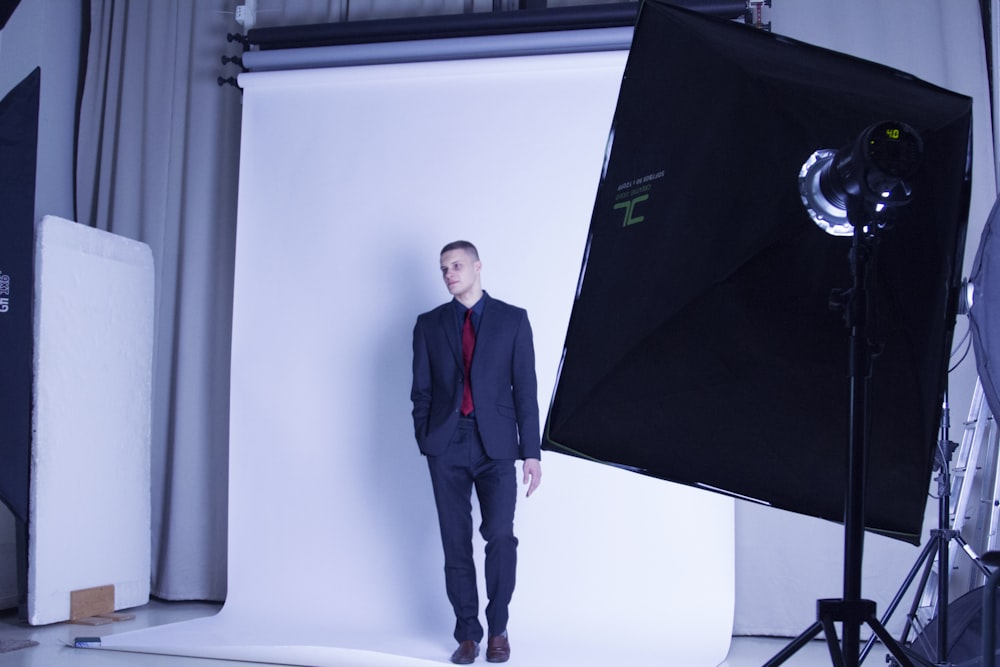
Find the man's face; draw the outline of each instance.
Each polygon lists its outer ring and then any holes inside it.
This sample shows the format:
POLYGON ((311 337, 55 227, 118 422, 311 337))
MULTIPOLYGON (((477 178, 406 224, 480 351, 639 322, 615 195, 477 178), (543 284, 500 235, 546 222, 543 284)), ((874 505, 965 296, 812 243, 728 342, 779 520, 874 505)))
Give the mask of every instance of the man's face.
POLYGON ((474 259, 472 255, 464 249, 457 249, 442 253, 440 260, 440 267, 443 279, 447 288, 452 295, 459 298, 478 286, 481 262, 474 259))

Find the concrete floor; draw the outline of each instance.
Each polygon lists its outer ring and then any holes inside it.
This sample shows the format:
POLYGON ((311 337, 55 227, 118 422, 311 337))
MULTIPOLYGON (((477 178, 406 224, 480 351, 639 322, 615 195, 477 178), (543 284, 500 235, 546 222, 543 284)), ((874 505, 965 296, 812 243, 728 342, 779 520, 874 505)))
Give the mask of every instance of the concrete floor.
MULTIPOLYGON (((127 611, 136 615, 134 619, 95 627, 66 623, 32 627, 18 620, 15 610, 0 612, 0 640, 14 639, 38 641, 38 645, 0 654, 0 664, 4 667, 116 667, 123 666, 202 667, 247 666, 264 664, 237 661, 73 648, 73 639, 83 636, 99 636, 188 620, 215 614, 219 608, 218 604, 193 602, 177 603, 154 600, 145 606, 127 611)), ((788 644, 790 640, 779 638, 735 637, 727 658, 719 667, 748 667, 762 665, 788 644)), ((817 667, 833 664, 824 642, 812 641, 784 664, 790 667, 817 667)), ((884 647, 878 646, 865 661, 866 665, 878 666, 886 663, 884 647)), ((516 643, 510 664, 517 665, 516 643)), ((556 655, 551 661, 553 667, 561 666, 556 655)), ((447 655, 442 655, 441 664, 449 664, 447 655)))

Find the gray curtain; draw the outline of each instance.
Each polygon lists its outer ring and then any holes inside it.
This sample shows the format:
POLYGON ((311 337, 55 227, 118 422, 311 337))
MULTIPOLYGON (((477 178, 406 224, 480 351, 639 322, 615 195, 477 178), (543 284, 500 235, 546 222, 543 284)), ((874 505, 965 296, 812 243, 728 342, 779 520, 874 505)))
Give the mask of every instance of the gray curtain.
POLYGON ((219 74, 230 75, 219 60, 224 53, 238 54, 237 46, 226 42, 226 34, 239 28, 233 21, 235 0, 174 0, 166 2, 91 0, 91 29, 81 113, 77 165, 77 221, 147 243, 153 251, 156 271, 156 328, 152 422, 152 594, 165 599, 223 600, 226 594, 229 365, 235 241, 241 91, 216 84, 219 74))

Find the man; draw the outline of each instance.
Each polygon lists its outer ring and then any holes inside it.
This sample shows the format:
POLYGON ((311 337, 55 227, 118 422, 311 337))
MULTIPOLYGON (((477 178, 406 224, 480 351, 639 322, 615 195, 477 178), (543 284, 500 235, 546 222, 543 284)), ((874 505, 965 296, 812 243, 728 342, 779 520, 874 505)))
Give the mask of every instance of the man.
POLYGON ((440 271, 453 300, 419 316, 413 331, 413 380, 411 394, 416 441, 428 462, 444 549, 446 589, 456 617, 454 637, 460 643, 450 659, 458 665, 475 661, 484 632, 479 620, 479 601, 472 545, 471 491, 475 486, 482 514, 481 533, 485 541, 488 639, 486 657, 488 662, 506 662, 511 651, 507 635, 508 607, 514 589, 517 543, 512 529, 517 489, 515 459, 523 459, 523 479, 530 497, 540 482, 540 431, 532 334, 526 311, 490 297, 480 286, 481 263, 476 247, 465 240, 447 244, 440 253, 440 271))

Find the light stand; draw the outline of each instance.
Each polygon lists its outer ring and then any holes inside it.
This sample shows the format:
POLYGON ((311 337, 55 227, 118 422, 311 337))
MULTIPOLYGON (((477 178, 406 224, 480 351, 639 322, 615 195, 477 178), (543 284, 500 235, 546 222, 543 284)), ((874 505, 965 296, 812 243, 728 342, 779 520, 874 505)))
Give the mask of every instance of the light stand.
POLYGON ((845 533, 843 599, 820 599, 817 604, 818 620, 763 666, 777 667, 823 631, 835 667, 857 667, 860 663, 860 627, 866 623, 902 667, 914 667, 913 663, 876 617, 875 602, 861 598, 868 443, 870 431, 870 387, 877 347, 869 336, 869 319, 874 307, 869 295, 870 279, 878 248, 879 232, 886 227, 880 218, 887 207, 907 204, 912 193, 904 180, 914 172, 922 152, 922 141, 912 128, 902 123, 884 122, 868 127, 852 145, 838 152, 818 151, 803 167, 799 180, 803 201, 814 220, 828 233, 841 237, 850 232, 853 240, 849 256, 852 280, 851 288, 843 293, 845 322, 849 329, 850 424, 844 521, 845 533), (835 622, 841 622, 843 631, 842 643, 838 644, 835 622), (839 217, 833 225, 829 219, 831 212, 839 217))
MULTIPOLYGON (((928 582, 931 568, 936 553, 938 567, 937 598, 937 639, 934 665, 953 665, 948 659, 948 615, 950 556, 949 551, 951 539, 955 541, 986 577, 991 573, 980 559, 970 552, 970 547, 960 533, 951 527, 950 510, 951 485, 950 462, 955 445, 949 440, 950 414, 946 392, 943 407, 938 445, 938 464, 940 468, 938 479, 938 527, 930 531, 930 538, 891 602, 881 620, 883 624, 887 623, 922 568, 922 572, 907 619, 907 623, 899 641, 905 646, 920 599, 928 582)), ((860 659, 862 663, 874 646, 876 638, 871 637, 862 651, 860 659)))

